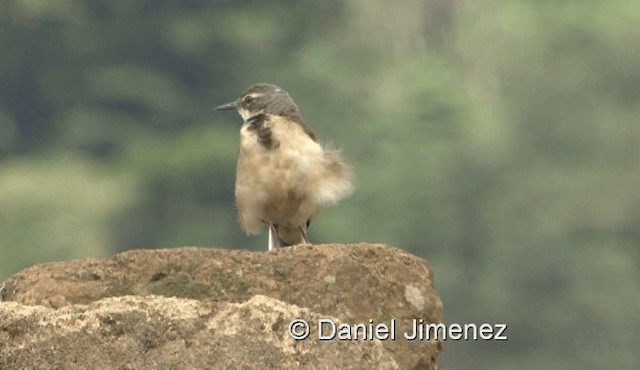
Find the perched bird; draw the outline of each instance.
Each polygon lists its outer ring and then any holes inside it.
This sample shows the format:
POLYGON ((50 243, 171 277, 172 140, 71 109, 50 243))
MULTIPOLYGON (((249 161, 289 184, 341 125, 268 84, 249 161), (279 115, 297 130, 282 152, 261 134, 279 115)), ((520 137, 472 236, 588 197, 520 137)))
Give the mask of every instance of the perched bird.
POLYGON ((337 151, 323 147, 317 136, 303 120, 298 107, 286 91, 275 85, 260 83, 251 86, 234 101, 218 106, 216 110, 236 109, 243 120, 240 132, 240 141, 235 188, 236 206, 242 228, 250 235, 258 234, 263 224, 269 227, 268 250, 303 243, 308 244, 306 233, 308 227, 322 205, 336 202, 352 192, 351 172, 347 165, 342 161, 337 151))

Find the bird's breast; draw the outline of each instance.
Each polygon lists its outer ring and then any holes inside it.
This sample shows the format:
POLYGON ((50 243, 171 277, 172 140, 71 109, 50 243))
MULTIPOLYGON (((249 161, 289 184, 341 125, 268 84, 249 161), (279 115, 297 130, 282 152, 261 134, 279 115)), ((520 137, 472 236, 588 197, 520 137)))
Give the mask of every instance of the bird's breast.
POLYGON ((295 176, 303 178, 308 174, 321 170, 324 152, 322 148, 318 143, 311 139, 301 126, 282 117, 272 116, 263 121, 258 128, 249 123, 243 124, 240 134, 240 142, 239 165, 244 162, 247 168, 239 168, 239 171, 259 174, 266 180, 277 178, 276 173, 280 176, 277 180, 282 180, 282 176, 295 176))
POLYGON ((311 138, 301 125, 279 116, 270 116, 261 123, 270 132, 270 140, 278 145, 268 146, 261 142, 260 131, 248 123, 243 124, 240 135, 240 146, 236 182, 236 203, 242 218, 251 217, 254 221, 260 218, 266 221, 278 223, 274 220, 295 220, 298 224, 304 222, 316 212, 320 204, 337 200, 345 194, 350 186, 347 172, 340 160, 332 154, 325 152, 321 145, 311 138))

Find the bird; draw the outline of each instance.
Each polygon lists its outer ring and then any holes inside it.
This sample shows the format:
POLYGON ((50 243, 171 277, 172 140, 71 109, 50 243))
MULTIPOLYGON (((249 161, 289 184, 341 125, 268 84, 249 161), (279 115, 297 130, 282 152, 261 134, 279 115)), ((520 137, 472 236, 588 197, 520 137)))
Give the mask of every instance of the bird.
POLYGON ((335 203, 351 194, 354 189, 351 168, 342 160, 339 151, 322 143, 316 133, 304 121, 297 105, 287 91, 273 84, 259 83, 250 86, 235 100, 216 107, 215 110, 236 110, 243 120, 240 130, 240 139, 235 182, 235 203, 241 228, 249 235, 258 235, 264 225, 269 228, 268 250, 300 244, 308 244, 307 230, 322 205, 335 203))

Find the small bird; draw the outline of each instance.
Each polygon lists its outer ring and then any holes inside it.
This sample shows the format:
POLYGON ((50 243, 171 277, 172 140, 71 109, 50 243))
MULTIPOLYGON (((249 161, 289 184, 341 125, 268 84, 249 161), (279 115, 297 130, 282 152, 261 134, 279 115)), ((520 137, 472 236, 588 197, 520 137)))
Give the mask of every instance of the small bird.
POLYGON ((308 245, 307 229, 322 205, 336 202, 350 194, 353 189, 350 169, 342 160, 337 151, 323 147, 317 136, 303 120, 297 105, 285 90, 272 84, 261 83, 250 86, 234 101, 218 106, 216 110, 237 110, 243 121, 240 131, 240 142, 235 185, 235 200, 241 226, 247 234, 256 235, 264 224, 269 228, 268 250, 303 243, 308 245))

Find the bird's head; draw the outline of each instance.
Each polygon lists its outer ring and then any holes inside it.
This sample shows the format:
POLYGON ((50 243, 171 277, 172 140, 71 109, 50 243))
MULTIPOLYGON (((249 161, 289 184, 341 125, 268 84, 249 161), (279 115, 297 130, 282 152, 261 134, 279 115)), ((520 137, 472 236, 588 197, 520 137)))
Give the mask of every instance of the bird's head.
POLYGON ((246 90, 235 100, 219 106, 214 109, 219 110, 225 110, 236 109, 244 121, 258 114, 262 113, 283 116, 299 116, 299 111, 297 106, 286 91, 279 87, 274 85, 263 83, 259 83, 251 86, 246 90))

